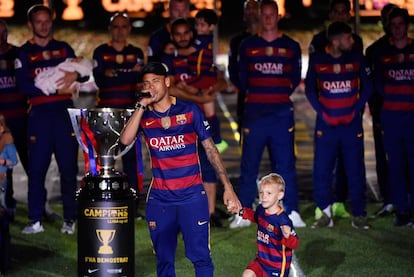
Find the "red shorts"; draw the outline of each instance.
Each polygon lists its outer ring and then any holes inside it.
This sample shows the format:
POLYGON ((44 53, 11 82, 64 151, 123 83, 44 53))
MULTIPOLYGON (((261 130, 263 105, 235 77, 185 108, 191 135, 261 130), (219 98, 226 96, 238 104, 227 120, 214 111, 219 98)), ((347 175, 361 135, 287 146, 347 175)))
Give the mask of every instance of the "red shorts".
POLYGON ((256 277, 266 277, 268 276, 263 269, 258 261, 256 259, 249 263, 249 264, 246 268, 251 270, 255 273, 256 277))

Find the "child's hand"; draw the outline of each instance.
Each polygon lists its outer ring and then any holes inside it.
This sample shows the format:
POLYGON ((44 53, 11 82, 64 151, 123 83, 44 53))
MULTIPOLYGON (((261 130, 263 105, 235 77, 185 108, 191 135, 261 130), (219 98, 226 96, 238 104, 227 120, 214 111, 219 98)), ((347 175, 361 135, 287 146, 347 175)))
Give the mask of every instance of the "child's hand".
POLYGON ((291 227, 287 225, 282 225, 284 226, 280 226, 281 230, 283 234, 283 235, 286 239, 289 238, 291 231, 291 227))

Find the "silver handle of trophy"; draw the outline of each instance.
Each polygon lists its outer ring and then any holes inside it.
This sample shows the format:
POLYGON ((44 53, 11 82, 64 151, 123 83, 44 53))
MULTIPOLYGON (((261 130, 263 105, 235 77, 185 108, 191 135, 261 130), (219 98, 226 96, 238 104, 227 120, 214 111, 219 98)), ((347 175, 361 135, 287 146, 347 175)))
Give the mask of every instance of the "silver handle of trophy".
MULTIPOLYGON (((134 139, 126 148, 117 155, 114 156, 115 161, 116 160, 123 156, 124 155, 132 148, 136 141, 136 139, 134 139)), ((135 110, 133 109, 125 109, 125 110, 128 114, 127 116, 128 118, 132 115, 135 110)), ((119 144, 119 140, 118 138, 118 142, 119 144)))
POLYGON ((87 153, 89 153, 89 151, 87 147, 83 142, 81 138, 80 129, 79 125, 78 118, 80 118, 82 113, 82 109, 68 108, 68 111, 72 125, 77 140, 83 151, 84 151, 87 153))
POLYGON ((115 161, 116 160, 118 159, 127 153, 133 146, 136 140, 135 138, 133 141, 134 142, 132 142, 123 150, 117 155, 114 156, 115 161))

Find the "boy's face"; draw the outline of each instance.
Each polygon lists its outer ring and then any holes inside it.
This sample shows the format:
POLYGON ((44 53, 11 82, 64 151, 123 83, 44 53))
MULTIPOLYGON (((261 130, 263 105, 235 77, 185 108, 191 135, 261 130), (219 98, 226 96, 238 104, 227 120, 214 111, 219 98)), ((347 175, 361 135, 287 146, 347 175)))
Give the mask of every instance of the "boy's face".
POLYGON ((279 205, 279 201, 283 198, 284 194, 284 192, 279 189, 279 185, 271 183, 267 183, 265 184, 261 184, 259 188, 259 199, 261 203, 262 207, 266 209, 275 207, 279 205))
POLYGON ((212 33, 214 29, 215 25, 214 24, 210 25, 202 18, 196 18, 195 23, 195 30, 196 28, 197 35, 208 35, 212 33))

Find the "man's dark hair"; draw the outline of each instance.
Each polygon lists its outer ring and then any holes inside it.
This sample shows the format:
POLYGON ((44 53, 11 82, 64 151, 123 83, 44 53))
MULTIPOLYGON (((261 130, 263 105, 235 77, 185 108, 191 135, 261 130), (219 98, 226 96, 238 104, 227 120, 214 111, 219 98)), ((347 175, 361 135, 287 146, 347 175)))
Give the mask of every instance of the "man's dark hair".
POLYGON ((410 20, 408 11, 407 10, 407 9, 397 7, 391 10, 388 15, 388 25, 389 25, 391 20, 397 17, 402 17, 405 23, 408 25, 410 20))
POLYGON ((159 62, 150 62, 144 66, 141 72, 142 77, 143 76, 146 74, 150 74, 150 73, 161 76, 165 76, 165 78, 168 74, 168 70, 167 66, 163 63, 159 62))
POLYGON ((200 9, 195 16, 196 19, 204 19, 205 22, 209 25, 216 25, 218 21, 218 17, 215 11, 211 9, 200 9))
POLYGON ((331 0, 329 8, 330 13, 331 12, 333 11, 335 6, 339 4, 344 4, 348 12, 352 9, 351 8, 350 1, 348 0, 331 0))
POLYGON ((351 34, 352 32, 352 28, 347 24, 343 22, 334 22, 330 24, 327 29, 327 37, 329 41, 333 41, 332 40, 339 35, 346 34, 351 34))
POLYGON ((27 20, 30 22, 34 21, 33 20, 34 14, 40 11, 44 11, 48 13, 49 14, 51 18, 53 18, 53 14, 52 10, 48 7, 40 4, 37 4, 32 6, 28 9, 27 16, 27 20))
POLYGON ((173 34, 176 27, 181 25, 185 25, 189 27, 190 31, 192 27, 190 23, 187 19, 183 18, 179 18, 175 20, 174 20, 172 24, 171 25, 171 33, 173 34))
POLYGON ((274 0, 261 0, 260 3, 260 10, 261 10, 263 6, 268 6, 268 5, 272 6, 277 10, 275 11, 279 12, 279 9, 276 1, 274 0))

